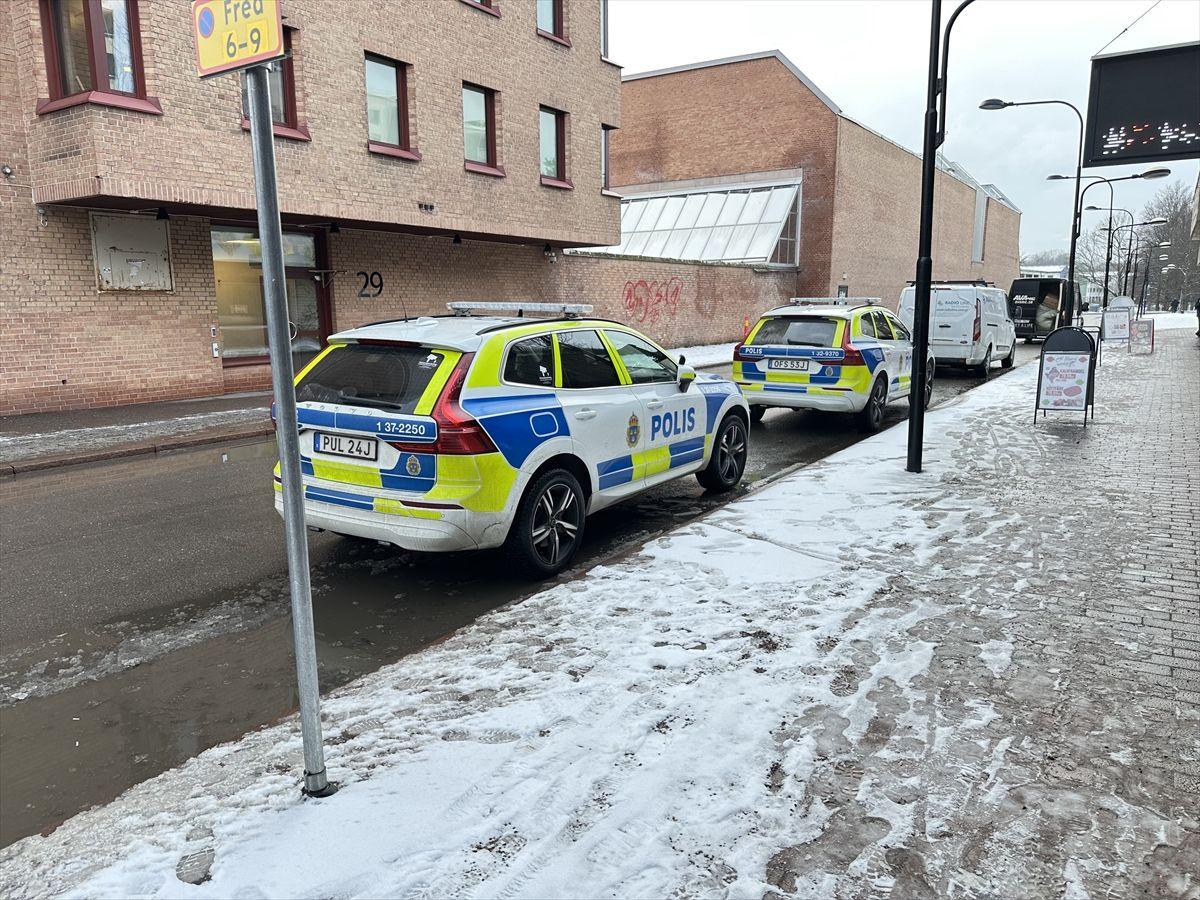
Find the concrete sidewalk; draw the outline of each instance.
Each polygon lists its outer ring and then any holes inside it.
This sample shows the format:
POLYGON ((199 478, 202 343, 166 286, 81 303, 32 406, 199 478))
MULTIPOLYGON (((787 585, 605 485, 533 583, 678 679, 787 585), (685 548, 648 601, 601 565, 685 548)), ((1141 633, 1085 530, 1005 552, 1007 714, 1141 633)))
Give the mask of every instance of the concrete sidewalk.
POLYGON ((1099 373, 1096 419, 1085 428, 1066 415, 1031 424, 1036 366, 1024 367, 929 412, 925 473, 904 473, 904 425, 855 445, 647 544, 642 550, 482 618, 445 641, 333 693, 322 702, 329 771, 343 789, 327 801, 301 801, 298 724, 292 719, 211 751, 42 836, 0 850, 0 893, 12 896, 312 896, 1197 897, 1200 868, 1200 343, 1188 330, 1164 331, 1151 358, 1112 350, 1099 373))

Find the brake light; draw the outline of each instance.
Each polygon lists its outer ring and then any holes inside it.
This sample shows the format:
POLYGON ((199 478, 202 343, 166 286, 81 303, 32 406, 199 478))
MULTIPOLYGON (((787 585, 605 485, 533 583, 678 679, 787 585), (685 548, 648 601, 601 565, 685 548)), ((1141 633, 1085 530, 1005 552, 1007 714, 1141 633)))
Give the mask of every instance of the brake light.
POLYGON ((431 412, 431 417, 437 422, 438 430, 436 442, 429 444, 412 444, 388 442, 393 447, 403 452, 417 452, 450 455, 471 455, 497 452, 497 448, 480 423, 463 409, 460 404, 461 391, 474 354, 470 353, 463 355, 457 363, 431 412))
POLYGON ((866 364, 865 360, 860 351, 850 343, 851 322, 847 320, 843 325, 843 333, 842 348, 845 353, 840 365, 844 366, 862 366, 866 364))
POLYGON ((980 302, 977 298, 975 305, 975 316, 973 328, 973 342, 978 342, 981 337, 981 309, 980 302))

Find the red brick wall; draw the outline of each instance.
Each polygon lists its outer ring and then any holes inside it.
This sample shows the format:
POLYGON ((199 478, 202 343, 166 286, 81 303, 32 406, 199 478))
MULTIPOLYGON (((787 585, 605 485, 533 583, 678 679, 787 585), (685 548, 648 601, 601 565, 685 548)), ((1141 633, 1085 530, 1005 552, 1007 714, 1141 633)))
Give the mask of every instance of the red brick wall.
POLYGON ((615 187, 799 168, 803 169, 800 260, 802 269, 799 288, 802 294, 822 295, 829 280, 837 130, 837 116, 777 59, 771 57, 622 82, 621 89, 622 126, 611 138, 612 183, 615 187))

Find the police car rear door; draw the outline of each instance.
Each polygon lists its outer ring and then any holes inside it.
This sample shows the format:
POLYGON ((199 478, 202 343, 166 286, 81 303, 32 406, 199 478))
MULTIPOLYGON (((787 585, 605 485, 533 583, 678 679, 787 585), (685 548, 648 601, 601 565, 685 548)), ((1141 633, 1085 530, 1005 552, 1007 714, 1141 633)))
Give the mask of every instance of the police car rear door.
POLYGON ((598 331, 592 329, 572 328, 556 331, 555 336, 558 358, 558 393, 578 454, 588 465, 595 479, 596 489, 590 506, 593 510, 640 490, 641 486, 634 473, 634 454, 643 448, 643 408, 631 387, 623 383, 615 361, 598 331))
POLYGON ((707 422, 705 397, 695 385, 685 392, 680 390, 676 364, 657 348, 638 335, 610 328, 604 333, 615 351, 629 381, 644 410, 642 451, 635 459, 635 478, 641 478, 646 486, 676 477, 700 467, 704 460, 706 435, 710 430, 707 422))

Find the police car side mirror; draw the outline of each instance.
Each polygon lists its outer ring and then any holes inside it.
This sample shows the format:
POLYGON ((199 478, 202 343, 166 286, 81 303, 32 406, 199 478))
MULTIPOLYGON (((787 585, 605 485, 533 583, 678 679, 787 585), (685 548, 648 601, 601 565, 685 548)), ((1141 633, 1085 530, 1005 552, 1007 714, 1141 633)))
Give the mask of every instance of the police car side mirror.
POLYGON ((678 368, 677 373, 677 380, 681 391, 686 392, 695 380, 697 376, 695 369, 689 366, 681 364, 678 368))

